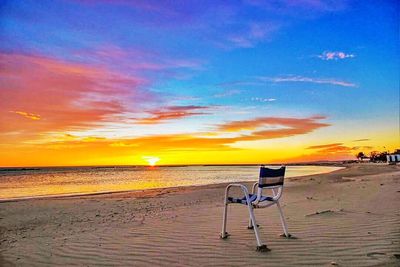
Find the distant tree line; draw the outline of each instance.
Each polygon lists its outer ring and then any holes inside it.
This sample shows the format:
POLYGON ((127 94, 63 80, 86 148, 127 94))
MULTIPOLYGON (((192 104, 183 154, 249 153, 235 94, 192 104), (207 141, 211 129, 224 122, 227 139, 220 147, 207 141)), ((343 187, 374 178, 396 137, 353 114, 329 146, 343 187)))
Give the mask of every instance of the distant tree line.
POLYGON ((368 159, 372 162, 387 162, 387 155, 394 154, 400 154, 400 149, 396 149, 393 153, 389 153, 389 151, 380 152, 378 151, 371 151, 368 157, 364 152, 358 152, 356 156, 359 161, 364 161, 362 160, 368 159))

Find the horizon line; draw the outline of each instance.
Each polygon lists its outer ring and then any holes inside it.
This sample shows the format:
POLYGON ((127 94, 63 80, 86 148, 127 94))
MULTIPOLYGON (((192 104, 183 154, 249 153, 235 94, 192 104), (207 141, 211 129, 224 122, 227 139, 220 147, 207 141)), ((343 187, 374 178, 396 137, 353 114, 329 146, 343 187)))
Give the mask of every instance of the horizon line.
POLYGON ((341 163, 349 161, 358 161, 356 160, 342 159, 344 160, 330 160, 308 161, 303 162, 271 163, 243 163, 209 164, 205 163, 193 164, 161 164, 152 166, 147 164, 118 165, 63 165, 41 166, 0 166, 0 171, 7 169, 30 169, 51 168, 91 168, 95 167, 99 168, 122 167, 154 167, 152 168, 161 167, 174 167, 197 166, 246 166, 269 165, 289 165, 310 164, 333 163, 341 163))

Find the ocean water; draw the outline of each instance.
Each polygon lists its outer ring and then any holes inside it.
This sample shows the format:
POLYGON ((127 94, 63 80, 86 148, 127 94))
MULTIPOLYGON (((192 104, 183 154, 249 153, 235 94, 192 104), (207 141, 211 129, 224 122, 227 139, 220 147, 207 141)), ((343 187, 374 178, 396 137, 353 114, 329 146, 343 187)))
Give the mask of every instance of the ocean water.
MULTIPOLYGON (((244 181, 256 181, 258 177, 259 166, 195 166, 173 167, 71 167, 22 169, 0 169, 0 200, 4 200, 41 197, 67 195, 75 195, 123 191, 148 189, 211 184, 244 181)), ((330 172, 341 168, 336 167, 316 166, 287 166, 286 175, 287 178, 306 175, 330 172)))

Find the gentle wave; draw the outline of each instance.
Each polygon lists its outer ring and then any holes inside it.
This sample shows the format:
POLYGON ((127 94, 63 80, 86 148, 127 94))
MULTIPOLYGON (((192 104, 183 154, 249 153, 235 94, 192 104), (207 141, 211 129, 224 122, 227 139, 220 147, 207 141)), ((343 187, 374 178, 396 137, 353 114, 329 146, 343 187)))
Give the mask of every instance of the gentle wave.
MULTIPOLYGON (((169 167, 134 167, 73 167, 18 169, 4 169, 0 170, 0 201, 18 199, 60 196, 67 196, 105 193, 148 189, 163 188, 186 186, 194 186, 241 181, 253 181, 257 180, 259 166, 191 166, 169 167)), ((286 176, 291 177, 325 173, 340 169, 340 167, 312 166, 288 166, 286 176)))

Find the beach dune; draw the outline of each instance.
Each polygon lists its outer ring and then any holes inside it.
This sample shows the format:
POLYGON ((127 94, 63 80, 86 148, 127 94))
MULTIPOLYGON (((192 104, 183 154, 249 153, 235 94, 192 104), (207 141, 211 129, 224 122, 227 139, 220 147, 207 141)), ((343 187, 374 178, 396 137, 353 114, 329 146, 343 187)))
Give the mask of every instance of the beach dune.
POLYGON ((286 239, 279 236, 282 232, 278 213, 275 208, 255 210, 262 239, 272 251, 265 253, 257 252, 254 232, 247 229, 247 211, 245 206, 229 206, 228 230, 231 235, 226 241, 219 238, 222 217, 224 184, 204 186, 161 189, 103 195, 38 199, 0 203, 0 266, 49 266, 53 265, 106 266, 308 266, 333 266, 400 266, 400 167, 375 164, 352 164, 341 170, 326 174, 292 178, 286 181, 282 202, 290 233, 298 239, 286 239))

